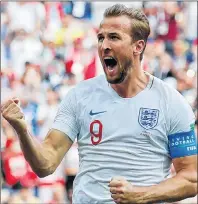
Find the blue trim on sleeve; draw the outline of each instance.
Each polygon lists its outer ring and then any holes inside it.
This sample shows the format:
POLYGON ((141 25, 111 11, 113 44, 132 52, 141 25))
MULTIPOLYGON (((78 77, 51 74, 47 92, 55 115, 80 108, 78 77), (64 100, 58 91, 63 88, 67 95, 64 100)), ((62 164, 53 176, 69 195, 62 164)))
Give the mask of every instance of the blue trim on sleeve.
POLYGON ((193 130, 192 130, 188 132, 175 133, 175 134, 168 135, 168 144, 171 158, 178 158, 187 156, 196 155, 197 153, 197 139, 195 135, 195 131, 193 130))

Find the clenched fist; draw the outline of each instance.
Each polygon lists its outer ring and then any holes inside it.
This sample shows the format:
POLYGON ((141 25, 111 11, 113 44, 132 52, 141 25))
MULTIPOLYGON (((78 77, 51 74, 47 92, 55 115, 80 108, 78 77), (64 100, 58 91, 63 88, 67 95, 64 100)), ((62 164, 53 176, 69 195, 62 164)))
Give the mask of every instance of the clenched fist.
POLYGON ((26 128, 26 123, 24 119, 24 114, 23 114, 19 105, 19 99, 15 98, 14 98, 7 101, 1 105, 1 112, 3 117, 12 125, 14 129, 22 128, 26 128))
POLYGON ((142 193, 139 187, 134 186, 123 177, 113 177, 109 184, 111 195, 111 196, 114 200, 115 203, 120 204, 128 204, 143 203, 142 197, 142 193))

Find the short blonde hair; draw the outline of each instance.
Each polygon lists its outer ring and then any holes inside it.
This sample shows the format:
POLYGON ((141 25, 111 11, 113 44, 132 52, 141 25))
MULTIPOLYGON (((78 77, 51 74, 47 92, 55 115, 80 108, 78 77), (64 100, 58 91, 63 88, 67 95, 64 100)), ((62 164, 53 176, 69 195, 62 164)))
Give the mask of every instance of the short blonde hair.
POLYGON ((150 29, 149 22, 146 16, 142 11, 138 9, 128 8, 125 6, 121 4, 116 4, 106 9, 104 13, 104 17, 109 17, 120 16, 124 15, 128 17, 132 20, 131 33, 132 41, 135 42, 139 40, 144 40, 145 44, 143 51, 140 56, 140 60, 142 60, 144 51, 146 47, 146 43, 149 35, 150 33, 150 29))

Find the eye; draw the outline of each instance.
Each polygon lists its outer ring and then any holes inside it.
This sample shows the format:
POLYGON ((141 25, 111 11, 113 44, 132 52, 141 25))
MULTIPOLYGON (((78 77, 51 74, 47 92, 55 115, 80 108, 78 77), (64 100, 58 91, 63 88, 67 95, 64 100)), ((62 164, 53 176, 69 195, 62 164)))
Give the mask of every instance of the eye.
POLYGON ((99 36, 98 38, 98 42, 102 42, 104 38, 105 37, 99 36))
POLYGON ((111 36, 110 38, 113 40, 117 40, 119 38, 116 36, 111 36))

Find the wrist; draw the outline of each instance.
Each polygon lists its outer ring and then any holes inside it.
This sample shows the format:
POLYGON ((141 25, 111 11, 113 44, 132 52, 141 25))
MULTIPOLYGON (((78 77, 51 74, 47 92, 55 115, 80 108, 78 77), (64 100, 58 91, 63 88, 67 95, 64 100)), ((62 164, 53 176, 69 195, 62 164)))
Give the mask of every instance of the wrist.
POLYGON ((18 134, 23 134, 26 133, 24 134, 28 133, 27 123, 26 125, 25 121, 16 120, 18 121, 14 121, 10 123, 11 125, 17 133, 18 134))
POLYGON ((148 187, 143 187, 133 186, 133 191, 135 192, 136 196, 136 203, 139 204, 147 203, 145 199, 148 189, 148 187))

